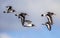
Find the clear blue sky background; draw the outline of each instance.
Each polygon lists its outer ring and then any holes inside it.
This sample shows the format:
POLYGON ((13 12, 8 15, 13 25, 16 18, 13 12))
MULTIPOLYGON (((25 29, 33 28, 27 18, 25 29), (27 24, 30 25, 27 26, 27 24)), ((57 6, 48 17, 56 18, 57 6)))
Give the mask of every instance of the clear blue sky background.
POLYGON ((60 38, 60 0, 0 0, 0 38, 60 38), (26 17, 28 18, 25 18, 31 20, 34 25, 35 23, 35 27, 29 27, 31 28, 25 27, 24 28, 21 24, 20 19, 19 19, 13 14, 17 14, 15 13, 19 14, 20 12, 24 12, 29 14, 30 15, 26 17), (44 23, 48 20, 44 17, 39 16, 44 13, 44 14, 49 11, 53 12, 57 15, 54 15, 53 18, 54 24, 52 25, 52 29, 53 30, 49 31, 46 26, 42 25, 42 23, 44 23), (6 10, 5 6, 9 6, 8 5, 14 6, 12 7, 17 11, 14 13, 9 14, 5 13, 4 15, 3 11, 6 10))

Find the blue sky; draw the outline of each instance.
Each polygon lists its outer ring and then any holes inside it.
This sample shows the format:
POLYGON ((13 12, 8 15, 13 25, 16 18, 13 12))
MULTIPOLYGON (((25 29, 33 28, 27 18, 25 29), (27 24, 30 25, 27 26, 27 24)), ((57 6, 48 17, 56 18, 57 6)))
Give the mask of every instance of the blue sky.
POLYGON ((60 0, 0 0, 0 37, 3 38, 60 38, 60 0), (21 24, 20 19, 19 19, 13 14, 17 14, 15 13, 20 14, 18 13, 23 12, 28 13, 29 17, 28 15, 27 18, 25 18, 31 20, 34 25, 35 23, 35 27, 29 27, 31 28, 25 27, 24 28, 21 24), (53 18, 54 24, 52 26, 52 30, 50 31, 46 28, 47 27, 41 24, 44 23, 47 21, 45 17, 42 17, 39 15, 44 14, 49 11, 53 12, 57 15, 54 15, 53 18), (8 5, 14 6, 12 7, 17 11, 14 13, 9 14, 5 13, 4 15, 3 11, 6 10, 5 6, 9 6, 8 5))

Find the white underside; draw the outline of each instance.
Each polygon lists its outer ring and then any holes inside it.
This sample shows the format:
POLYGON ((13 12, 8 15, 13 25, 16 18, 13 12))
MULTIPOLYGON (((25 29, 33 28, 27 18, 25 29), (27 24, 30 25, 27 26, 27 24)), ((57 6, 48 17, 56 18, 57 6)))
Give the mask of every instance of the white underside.
POLYGON ((30 27, 32 26, 31 22, 29 25, 26 21, 24 24, 24 25, 30 27))
POLYGON ((12 12, 12 11, 13 10, 9 11, 12 12))
POLYGON ((51 23, 51 20, 49 16, 46 17, 48 18, 50 23, 51 23))

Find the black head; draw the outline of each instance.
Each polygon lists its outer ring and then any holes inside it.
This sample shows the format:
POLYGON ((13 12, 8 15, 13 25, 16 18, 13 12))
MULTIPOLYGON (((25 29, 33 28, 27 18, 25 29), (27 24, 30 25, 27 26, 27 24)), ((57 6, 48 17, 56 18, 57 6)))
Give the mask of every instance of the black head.
POLYGON ((44 16, 42 13, 41 16, 44 16))
POLYGON ((32 27, 36 25, 32 24, 32 27))
POLYGON ((15 10, 12 11, 15 12, 15 10))

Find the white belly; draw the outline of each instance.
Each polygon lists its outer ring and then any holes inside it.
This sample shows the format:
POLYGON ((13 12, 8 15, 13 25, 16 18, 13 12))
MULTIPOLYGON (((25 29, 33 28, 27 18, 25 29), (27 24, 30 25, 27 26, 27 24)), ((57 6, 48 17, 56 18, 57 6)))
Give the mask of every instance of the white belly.
POLYGON ((30 23, 25 22, 24 25, 28 27, 31 27, 33 25, 30 23))

